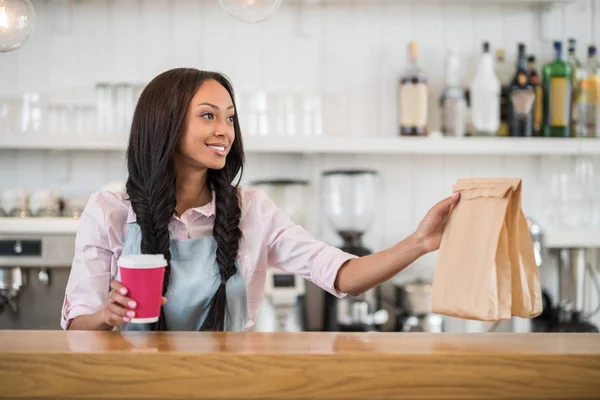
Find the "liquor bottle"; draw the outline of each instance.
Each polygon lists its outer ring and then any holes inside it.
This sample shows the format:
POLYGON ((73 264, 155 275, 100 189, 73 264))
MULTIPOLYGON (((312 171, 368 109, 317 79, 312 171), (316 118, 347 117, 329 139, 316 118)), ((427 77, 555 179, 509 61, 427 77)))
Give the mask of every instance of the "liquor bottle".
POLYGON ((597 49, 594 45, 588 47, 588 59, 586 63, 585 74, 581 80, 581 91, 579 95, 577 107, 579 117, 577 130, 578 136, 587 137, 600 137, 600 64, 597 58, 597 49))
POLYGON ((533 116, 533 136, 541 136, 542 127, 543 109, 543 90, 541 77, 538 73, 536 64, 536 60, 535 56, 531 55, 527 58, 528 67, 528 71, 530 84, 534 87, 535 95, 534 109, 533 116))
POLYGON ((501 86, 508 87, 512 81, 513 75, 513 70, 506 60, 505 53, 504 49, 497 49, 495 52, 495 61, 494 70, 498 79, 500 82, 501 86))
POLYGON ((466 103, 464 94, 459 81, 459 59, 455 50, 449 50, 446 61, 446 85, 444 89, 440 100, 441 104, 441 129, 443 134, 449 136, 464 136, 466 127, 466 103))
POLYGON ((571 121, 572 69, 571 65, 562 59, 562 44, 559 40, 554 42, 555 56, 555 61, 544 65, 542 72, 544 91, 544 114, 543 135, 546 137, 571 137, 571 121))
POLYGON ((471 115, 474 133, 476 135, 489 136, 493 136, 497 135, 500 124, 500 99, 501 85, 494 71, 492 55, 490 53, 490 47, 488 42, 483 42, 483 53, 478 64, 475 75, 470 86, 470 93, 471 115))
POLYGON ((577 106, 579 94, 581 89, 580 84, 582 77, 585 71, 580 61, 576 55, 576 40, 572 38, 568 38, 568 49, 567 62, 571 64, 572 70, 571 89, 572 93, 571 98, 571 136, 578 136, 577 129, 578 111, 577 106))
POLYGON ((399 121, 400 135, 415 136, 423 136, 427 135, 428 97, 428 89, 426 76, 417 64, 418 54, 418 45, 414 42, 410 42, 408 46, 409 60, 409 66, 402 75, 399 86, 399 121))
POLYGON ((509 102, 509 122, 510 136, 518 137, 523 136, 533 136, 533 116, 535 97, 535 90, 529 79, 526 62, 525 45, 522 43, 518 43, 518 59, 515 73, 509 88, 508 96, 509 102))
POLYGON ((496 52, 495 69, 496 75, 501 84, 500 103, 500 126, 498 132, 498 136, 509 136, 509 125, 508 121, 509 117, 509 101, 508 96, 509 88, 512 78, 512 69, 509 67, 505 57, 505 53, 503 49, 497 49, 496 52))

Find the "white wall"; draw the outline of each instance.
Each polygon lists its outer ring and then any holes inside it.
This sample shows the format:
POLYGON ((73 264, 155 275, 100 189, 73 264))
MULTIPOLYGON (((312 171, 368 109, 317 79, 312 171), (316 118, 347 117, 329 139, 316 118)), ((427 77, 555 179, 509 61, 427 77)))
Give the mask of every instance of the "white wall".
MULTIPOLYGON (((185 0, 84 0, 74 2, 65 15, 57 6, 60 1, 34 1, 39 22, 33 38, 18 51, 0 55, 0 96, 15 96, 27 91, 40 92, 52 99, 93 102, 93 86, 98 82, 146 82, 169 67, 188 66, 221 71, 230 76, 238 93, 260 90, 318 92, 325 97, 324 135, 395 136, 396 81, 407 60, 406 45, 412 38, 420 44, 420 61, 431 82, 429 129, 439 128, 437 102, 443 84, 445 48, 458 45, 464 67, 462 79, 468 81, 483 40, 489 40, 494 48, 505 48, 509 64, 514 65, 517 42, 524 42, 542 64, 552 56, 552 39, 578 38, 578 56, 583 60, 588 43, 600 44, 600 28, 592 29, 592 20, 600 21, 600 0, 583 0, 567 7, 559 6, 543 18, 540 9, 523 4, 466 3, 409 1, 397 3, 364 1, 353 4, 311 5, 286 4, 272 17, 259 25, 242 24, 225 14, 215 0, 208 2, 185 0)), ((311 179, 317 192, 320 170, 332 167, 376 167, 381 173, 380 207, 373 228, 367 233, 366 242, 374 251, 385 248, 410 233, 431 205, 449 193, 456 178, 468 176, 517 176, 524 179, 523 206, 526 214, 545 223, 546 172, 554 163, 550 158, 512 156, 330 156, 250 155, 248 159, 246 179, 291 176, 311 179)), ((126 177, 122 152, 0 151, 0 189, 18 186, 29 190, 52 185, 67 196, 86 196, 106 183, 126 177)), ((314 209, 307 226, 318 237, 336 244, 337 238, 323 221, 318 195, 311 197, 314 209)), ((430 277, 434 255, 422 259, 403 276, 408 278, 420 273, 430 277)))

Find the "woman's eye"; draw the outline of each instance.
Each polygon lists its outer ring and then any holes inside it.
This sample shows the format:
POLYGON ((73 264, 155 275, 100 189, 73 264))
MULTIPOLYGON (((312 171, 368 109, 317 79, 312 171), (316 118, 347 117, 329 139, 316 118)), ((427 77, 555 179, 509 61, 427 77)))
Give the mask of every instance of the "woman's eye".
POLYGON ((228 122, 233 123, 234 123, 235 116, 232 116, 228 118, 228 122))
POLYGON ((206 114, 202 114, 202 116, 203 118, 211 120, 214 119, 214 114, 212 113, 204 113, 206 114))

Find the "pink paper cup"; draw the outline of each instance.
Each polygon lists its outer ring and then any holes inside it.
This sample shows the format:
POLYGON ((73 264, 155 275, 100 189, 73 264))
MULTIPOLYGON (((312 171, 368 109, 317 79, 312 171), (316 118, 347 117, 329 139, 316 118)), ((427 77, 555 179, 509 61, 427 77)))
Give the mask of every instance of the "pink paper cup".
POLYGON ((143 255, 126 255, 119 258, 118 263, 121 281, 128 291, 127 296, 136 302, 135 313, 135 318, 131 319, 130 323, 152 323, 158 321, 160 313, 162 294, 162 289, 166 264, 166 260, 162 254, 154 255, 145 254, 143 255))

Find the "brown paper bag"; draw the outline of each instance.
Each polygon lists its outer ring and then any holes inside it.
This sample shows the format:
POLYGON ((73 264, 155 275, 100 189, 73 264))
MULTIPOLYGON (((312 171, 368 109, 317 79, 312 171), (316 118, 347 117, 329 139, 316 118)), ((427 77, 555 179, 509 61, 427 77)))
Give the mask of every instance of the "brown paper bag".
POLYGON ((513 316, 529 318, 539 315, 542 311, 541 288, 530 235, 525 217, 521 209, 521 180, 517 178, 512 179, 496 178, 459 179, 453 190, 461 192, 461 199, 453 209, 443 235, 435 268, 432 292, 432 312, 460 318, 488 321, 506 320, 513 316))

